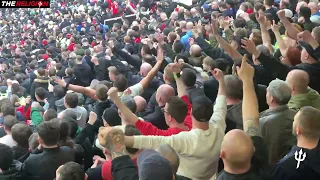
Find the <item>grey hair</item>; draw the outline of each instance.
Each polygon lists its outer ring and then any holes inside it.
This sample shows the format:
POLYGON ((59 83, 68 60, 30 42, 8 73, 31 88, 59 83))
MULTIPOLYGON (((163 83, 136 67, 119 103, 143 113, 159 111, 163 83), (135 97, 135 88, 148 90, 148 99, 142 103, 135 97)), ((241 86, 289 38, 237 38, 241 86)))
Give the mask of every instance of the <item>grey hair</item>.
POLYGON ((269 49, 267 49, 269 48, 264 45, 259 45, 256 47, 257 49, 258 50, 262 53, 267 56, 270 56, 271 54, 269 49))
POLYGON ((279 105, 286 105, 289 101, 291 98, 291 93, 292 93, 291 89, 288 84, 284 81, 278 79, 274 79, 276 80, 271 81, 267 89, 270 95, 274 98, 276 103, 279 105))
POLYGON ((137 106, 133 98, 134 97, 132 97, 129 95, 125 95, 120 98, 122 103, 126 105, 128 108, 129 110, 130 108, 131 112, 136 113, 137 107, 137 106))

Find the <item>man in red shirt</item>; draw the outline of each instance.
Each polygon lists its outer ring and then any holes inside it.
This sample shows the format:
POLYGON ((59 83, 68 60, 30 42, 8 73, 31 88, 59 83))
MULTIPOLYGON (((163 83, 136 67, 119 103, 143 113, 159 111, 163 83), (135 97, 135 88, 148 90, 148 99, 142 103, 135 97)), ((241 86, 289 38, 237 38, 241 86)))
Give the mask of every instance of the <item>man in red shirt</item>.
MULTIPOLYGON (((183 82, 179 77, 179 75, 175 74, 174 75, 177 85, 178 97, 174 96, 169 99, 165 106, 163 110, 165 118, 166 124, 170 127, 166 130, 161 130, 156 127, 150 123, 144 121, 140 119, 125 106, 117 95, 117 89, 115 88, 110 89, 108 93, 109 97, 111 98, 118 108, 128 124, 134 124, 141 132, 144 135, 169 136, 180 133, 182 131, 188 131, 192 129, 192 120, 190 115, 192 106, 189 101, 189 99, 186 93, 186 88, 183 82)), ((177 69, 178 67, 170 63, 169 68, 177 69)), ((175 69, 174 72, 178 72, 175 69)))

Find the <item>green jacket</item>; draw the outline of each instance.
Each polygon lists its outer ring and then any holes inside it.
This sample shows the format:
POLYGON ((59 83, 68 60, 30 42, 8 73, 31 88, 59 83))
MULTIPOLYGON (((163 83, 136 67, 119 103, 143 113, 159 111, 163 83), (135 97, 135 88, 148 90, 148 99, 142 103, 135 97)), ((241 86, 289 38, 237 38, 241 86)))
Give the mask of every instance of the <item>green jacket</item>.
POLYGON ((309 88, 308 92, 304 94, 300 94, 292 97, 289 102, 288 104, 289 108, 295 110, 295 111, 299 111, 300 109, 301 108, 305 106, 311 106, 317 109, 320 109, 320 96, 318 92, 310 88, 309 88))
POLYGON ((43 123, 43 118, 40 113, 38 109, 34 107, 31 109, 31 115, 30 115, 32 122, 32 123, 36 128, 42 121, 43 123))

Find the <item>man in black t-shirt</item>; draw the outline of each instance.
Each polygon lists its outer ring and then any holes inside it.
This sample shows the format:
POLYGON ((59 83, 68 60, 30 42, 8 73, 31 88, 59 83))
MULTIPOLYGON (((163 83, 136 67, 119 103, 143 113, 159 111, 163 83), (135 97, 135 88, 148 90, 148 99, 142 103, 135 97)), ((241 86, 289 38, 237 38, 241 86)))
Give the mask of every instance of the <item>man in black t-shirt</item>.
POLYGON ((320 110, 314 108, 309 106, 301 108, 299 112, 295 116, 293 124, 293 133, 297 138, 297 146, 293 146, 290 152, 282 159, 276 165, 273 171, 272 176, 272 180, 298 180, 302 179, 311 180, 320 180, 320 148, 319 144, 320 134, 320 110))

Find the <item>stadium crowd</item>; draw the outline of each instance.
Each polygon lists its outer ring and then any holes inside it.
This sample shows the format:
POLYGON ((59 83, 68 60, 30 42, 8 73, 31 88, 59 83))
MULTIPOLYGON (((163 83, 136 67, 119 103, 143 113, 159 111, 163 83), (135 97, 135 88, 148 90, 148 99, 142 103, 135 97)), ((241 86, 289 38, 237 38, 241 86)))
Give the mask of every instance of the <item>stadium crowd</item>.
POLYGON ((320 180, 320 175, 320 45, 320 4, 318 0, 150 0, 98 0, 65 2, 59 0, 51 2, 51 8, 0 9, 0 24, 0 180, 210 180, 320 180))

